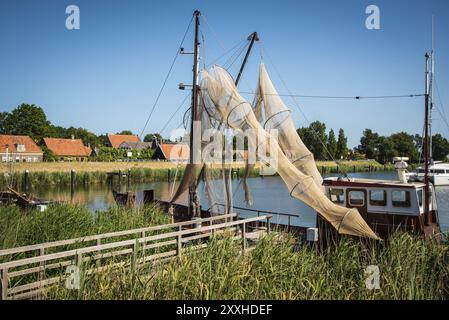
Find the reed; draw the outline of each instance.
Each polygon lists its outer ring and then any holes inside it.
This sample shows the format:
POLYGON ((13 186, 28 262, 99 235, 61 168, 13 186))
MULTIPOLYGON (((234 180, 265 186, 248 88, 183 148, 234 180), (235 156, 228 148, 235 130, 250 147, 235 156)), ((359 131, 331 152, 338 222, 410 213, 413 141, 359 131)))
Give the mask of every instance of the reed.
POLYGON ((304 244, 295 245, 295 239, 290 235, 282 233, 273 233, 259 242, 255 249, 242 256, 240 244, 226 237, 214 237, 205 249, 185 253, 181 259, 139 270, 134 266, 107 269, 100 273, 82 277, 81 290, 68 290, 62 286, 54 287, 48 294, 47 299, 447 299, 449 295, 449 249, 448 244, 437 245, 408 234, 398 233, 384 246, 368 247, 355 240, 343 239, 337 245, 319 253, 315 247, 304 244), (368 290, 365 283, 365 268, 369 265, 377 265, 380 270, 380 290, 368 290))
POLYGON ((93 213, 86 207, 68 204, 57 204, 49 207, 46 211, 40 212, 33 210, 23 210, 16 206, 0 206, 0 248, 8 248, 52 241, 75 238, 83 236, 137 228, 146 226, 163 224, 169 222, 167 216, 154 207, 150 206, 142 208, 128 208, 112 207, 105 211, 100 211, 93 213))

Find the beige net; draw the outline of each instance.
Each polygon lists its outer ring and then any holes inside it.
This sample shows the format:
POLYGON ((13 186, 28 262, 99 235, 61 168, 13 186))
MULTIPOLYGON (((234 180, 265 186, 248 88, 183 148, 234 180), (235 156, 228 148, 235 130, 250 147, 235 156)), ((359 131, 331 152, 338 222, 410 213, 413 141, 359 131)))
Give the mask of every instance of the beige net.
MULTIPOLYGON (((273 164, 288 188, 292 196, 304 202, 311 207, 336 228, 338 233, 379 239, 367 224, 356 209, 349 209, 336 205, 327 198, 315 181, 314 176, 302 173, 289 159, 284 153, 278 142, 260 124, 251 106, 239 93, 231 76, 222 67, 214 66, 209 72, 205 70, 201 72, 201 90, 205 109, 209 114, 214 116, 217 120, 222 121, 232 129, 241 131, 252 130, 257 134, 257 150, 263 146, 271 158, 277 160, 273 164)), ((292 147, 283 146, 288 150, 305 151, 297 149, 292 143, 292 147)), ((292 153, 293 158, 300 153, 292 153)))

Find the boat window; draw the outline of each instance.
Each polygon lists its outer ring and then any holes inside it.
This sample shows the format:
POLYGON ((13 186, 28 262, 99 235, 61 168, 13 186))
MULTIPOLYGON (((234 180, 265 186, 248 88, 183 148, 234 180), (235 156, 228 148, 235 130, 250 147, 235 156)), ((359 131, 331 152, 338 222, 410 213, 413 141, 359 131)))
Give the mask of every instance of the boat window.
POLYGON ((419 173, 423 173, 426 171, 423 169, 418 169, 417 172, 419 173))
POLYGON ((410 207, 410 192, 408 191, 399 190, 396 190, 392 191, 392 205, 396 207, 410 207))
POLYGON ((370 190, 370 205, 377 206, 385 206, 387 202, 386 197, 386 191, 384 190, 370 190))
POLYGON ((421 207, 423 204, 423 190, 418 190, 417 193, 419 206, 421 207))
POLYGON ((337 189, 332 188, 329 192, 330 192, 330 197, 332 202, 340 204, 343 204, 344 202, 344 190, 342 189, 337 189))
POLYGON ((438 174, 442 174, 446 172, 445 171, 444 169, 434 169, 433 172, 438 174))
POLYGON ((349 194, 349 204, 353 206, 364 206, 365 202, 365 195, 363 191, 350 191, 349 194))

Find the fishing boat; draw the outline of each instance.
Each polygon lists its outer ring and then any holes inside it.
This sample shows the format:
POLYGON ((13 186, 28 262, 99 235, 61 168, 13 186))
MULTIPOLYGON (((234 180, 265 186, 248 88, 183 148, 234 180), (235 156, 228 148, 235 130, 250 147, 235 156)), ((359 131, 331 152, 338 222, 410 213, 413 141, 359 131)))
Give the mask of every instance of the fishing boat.
MULTIPOLYGON (((169 199, 152 199, 162 205, 165 210, 176 218, 189 219, 207 215, 228 214, 233 212, 233 194, 231 180, 231 167, 225 163, 221 155, 223 146, 218 143, 219 163, 209 162, 203 156, 206 149, 209 153, 212 148, 201 139, 203 132, 209 130, 244 133, 253 132, 257 139, 248 139, 248 157, 242 183, 246 201, 249 207, 254 203, 246 180, 256 161, 274 170, 284 182, 291 196, 313 208, 317 214, 317 228, 302 228, 302 233, 313 241, 339 238, 343 235, 378 240, 387 237, 399 227, 431 237, 439 234, 438 214, 434 192, 427 173, 423 183, 410 183, 404 179, 406 163, 403 158, 396 164, 402 179, 393 181, 341 178, 323 179, 317 168, 313 155, 304 144, 298 134, 290 110, 282 100, 275 88, 262 60, 260 64, 257 88, 252 104, 244 99, 237 87, 254 42, 259 40, 256 31, 248 37, 249 46, 235 80, 225 68, 217 65, 199 71, 199 57, 200 41, 199 37, 200 11, 194 11, 195 29, 193 57, 192 99, 190 109, 190 139, 189 162, 175 192, 174 187, 169 199), (201 178, 209 205, 209 209, 202 208, 197 189, 201 178), (222 195, 223 206, 216 200, 219 188, 222 195), (187 192, 187 201, 179 201, 187 192)), ((426 123, 428 123, 428 94, 426 94, 426 123)), ((185 89, 187 85, 181 84, 180 88, 185 89)), ((428 55, 426 55, 426 65, 428 68, 428 55)), ((425 155, 429 147, 425 144, 425 155)), ((426 161, 426 172, 428 172, 428 161, 426 161)))
MULTIPOLYGON (((434 161, 429 167, 429 177, 431 181, 434 186, 449 186, 449 163, 445 163, 440 161, 434 161)), ((424 181, 425 171, 425 167, 418 167, 415 172, 412 172, 409 176, 410 181, 424 181)))

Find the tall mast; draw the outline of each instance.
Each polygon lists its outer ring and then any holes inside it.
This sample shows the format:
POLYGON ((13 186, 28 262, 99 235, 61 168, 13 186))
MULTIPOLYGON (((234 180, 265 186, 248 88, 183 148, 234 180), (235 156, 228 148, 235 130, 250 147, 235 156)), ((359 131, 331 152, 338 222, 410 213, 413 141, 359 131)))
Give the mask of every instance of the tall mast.
POLYGON ((246 53, 240 69, 238 75, 236 79, 235 84, 237 86, 241 77, 242 74, 248 58, 252 49, 253 45, 255 41, 259 41, 259 38, 257 32, 253 32, 248 38, 249 41, 250 39, 250 43, 248 49, 246 53))
POLYGON ((429 74, 429 55, 427 52, 425 55, 425 117, 425 123, 424 146, 424 166, 425 172, 424 176, 425 202, 424 212, 425 224, 427 225, 429 221, 428 217, 430 210, 429 178, 428 172, 429 170, 429 149, 430 145, 429 136, 429 88, 428 84, 429 74))
MULTIPOLYGON (((199 86, 198 80, 199 66, 199 25, 200 11, 196 10, 194 13, 195 25, 194 48, 193 73, 192 90, 191 115, 190 140, 190 164, 199 164, 198 162, 201 158, 201 141, 196 141, 195 133, 198 133, 198 126, 201 120, 198 100, 199 86)), ((189 188, 189 216, 198 216, 200 212, 197 193, 197 186, 196 183, 189 188)))
POLYGON ((429 113, 429 160, 432 165, 433 161, 433 148, 432 135, 433 137, 432 130, 432 124, 433 120, 432 116, 433 106, 433 90, 434 82, 435 62, 434 39, 434 17, 432 14, 432 46, 430 56, 430 73, 428 77, 429 81, 428 85, 429 101, 430 108, 429 113))

